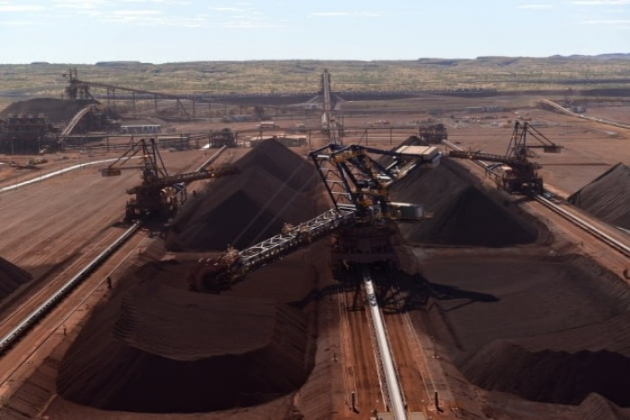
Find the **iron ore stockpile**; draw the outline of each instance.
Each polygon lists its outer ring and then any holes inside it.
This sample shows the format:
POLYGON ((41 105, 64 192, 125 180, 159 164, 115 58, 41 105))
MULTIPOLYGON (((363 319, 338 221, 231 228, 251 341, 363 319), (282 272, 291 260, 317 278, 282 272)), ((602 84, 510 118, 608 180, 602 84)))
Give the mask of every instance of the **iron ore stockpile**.
POLYGON ((484 411, 489 417, 522 418, 535 413, 543 418, 625 418, 619 408, 630 406, 630 337, 628 328, 630 295, 627 285, 586 257, 575 255, 556 255, 549 232, 516 210, 517 205, 508 200, 497 201, 470 185, 456 165, 445 160, 440 167, 432 171, 417 171, 394 188, 393 197, 396 201, 413 201, 425 204, 427 211, 436 213, 434 219, 412 228, 402 227, 403 236, 419 245, 423 243, 430 246, 415 249, 415 265, 431 290, 424 317, 439 346, 453 364, 453 369, 445 366, 456 394, 475 395, 473 385, 489 391, 484 411), (454 250, 431 248, 432 245, 467 247, 454 250))
MULTIPOLYGON (((350 413, 312 415, 330 395, 316 398, 292 398, 320 380, 322 393, 328 392, 333 373, 317 374, 316 351, 326 333, 316 323, 325 300, 309 299, 314 290, 330 287, 329 240, 320 241, 251 275, 228 292, 217 295, 188 292, 186 278, 200 251, 223 251, 228 243, 240 248, 277 233, 284 222, 297 223, 327 208, 315 170, 303 159, 272 140, 254 148, 237 163, 243 173, 211 183, 205 193, 196 196, 173 223, 165 244, 156 240, 143 256, 144 260, 120 282, 109 301, 96 309, 61 363, 58 378, 58 398, 46 413, 53 416, 77 410, 86 418, 102 419, 117 418, 116 410, 144 413, 192 413, 191 418, 287 419, 308 418, 353 418, 350 413)), ((445 159, 435 170, 418 169, 392 188, 392 200, 421 203, 435 216, 421 225, 399 224, 408 247, 402 266, 418 283, 407 288, 410 300, 423 303, 409 308, 411 316, 429 331, 462 418, 630 419, 630 382, 630 292, 621 280, 584 256, 557 253, 556 240, 542 225, 519 209, 519 197, 488 191, 456 162, 445 159)), ((410 275, 400 275, 400 284, 408 283, 410 275)))
MULTIPOLYGON (((186 274, 196 261, 151 262, 139 268, 106 306, 97 311, 67 354, 61 366, 58 382, 59 393, 74 402, 103 409, 157 413, 209 412, 272 403, 261 409, 267 418, 287 418, 292 406, 290 395, 304 384, 313 366, 316 334, 316 304, 299 303, 317 286, 320 246, 316 245, 254 274, 242 285, 219 295, 195 293, 188 290, 186 274)), ((208 251, 223 251, 227 243, 243 246, 256 240, 255 236, 277 234, 285 221, 295 223, 311 218, 319 208, 311 197, 318 195, 317 172, 306 160, 273 140, 258 146, 237 162, 241 174, 209 184, 207 193, 194 198, 173 225, 167 242, 177 249, 208 251)))
POLYGON ((37 98, 24 101, 18 101, 11 104, 0 113, 0 117, 6 117, 10 115, 37 115, 42 114, 46 116, 51 123, 59 123, 71 120, 74 115, 86 106, 98 102, 90 100, 75 100, 71 101, 52 98, 37 98))
POLYGON ((538 236, 536 228, 532 225, 523 223, 522 219, 526 215, 517 216, 506 207, 498 204, 484 192, 472 185, 470 176, 457 164, 444 159, 440 165, 434 169, 421 168, 403 179, 392 187, 392 198, 396 201, 422 204, 433 217, 421 223, 401 223, 401 235, 409 243, 433 244, 459 246, 503 247, 534 242, 538 236))
POLYGON ((611 224, 626 229, 630 229, 630 167, 620 163, 611 168, 584 187, 569 197, 568 201, 578 207, 611 224))
POLYGON ((213 183, 205 196, 192 201, 180 214, 169 233, 167 243, 170 250, 225 250, 228 243, 240 250, 279 233, 284 223, 297 223, 308 220, 318 214, 313 199, 313 193, 321 182, 318 174, 311 164, 274 140, 270 140, 262 143, 238 161, 239 175, 219 179, 213 183))
POLYGON ((0 258, 0 301, 4 299, 12 293, 19 287, 31 279, 31 275, 25 271, 4 259, 0 258))

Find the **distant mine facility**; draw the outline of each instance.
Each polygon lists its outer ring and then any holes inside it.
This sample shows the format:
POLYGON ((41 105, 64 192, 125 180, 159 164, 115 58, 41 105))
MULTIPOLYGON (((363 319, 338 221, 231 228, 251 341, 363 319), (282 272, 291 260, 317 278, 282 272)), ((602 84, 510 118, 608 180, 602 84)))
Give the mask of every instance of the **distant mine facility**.
MULTIPOLYGON (((383 124, 373 125, 369 127, 348 127, 349 131, 344 131, 343 123, 335 115, 334 107, 341 99, 341 93, 333 92, 330 87, 330 74, 325 70, 321 77, 320 90, 306 99, 301 95, 224 95, 176 95, 80 80, 75 69, 71 69, 63 76, 67 78, 64 100, 50 99, 37 99, 15 103, 0 114, 0 150, 7 154, 18 153, 36 154, 45 151, 61 150, 67 147, 79 147, 87 142, 104 141, 109 144, 109 136, 123 136, 172 135, 158 123, 140 122, 128 122, 121 120, 116 110, 116 103, 124 102, 131 104, 128 115, 137 116, 137 102, 150 100, 154 106, 152 115, 166 121, 183 121, 208 120, 197 115, 201 104, 222 106, 227 110, 227 104, 238 104, 253 109, 250 115, 223 115, 220 119, 225 122, 244 121, 258 121, 256 127, 236 133, 228 134, 219 131, 206 134, 209 147, 234 146, 240 141, 253 145, 266 138, 273 138, 290 147, 297 147, 307 144, 312 136, 329 136, 336 142, 345 135, 354 135, 358 132, 369 142, 368 132, 377 133, 375 137, 393 133, 397 128, 409 132, 409 127, 394 127, 383 124), (281 128, 276 122, 256 113, 265 108, 271 109, 277 114, 279 110, 289 112, 292 117, 320 112, 322 123, 315 127, 298 126, 281 128), (164 114, 158 104, 159 100, 175 104, 176 114, 164 114), (94 90, 105 91, 104 95, 95 95, 94 90), (306 101, 294 105, 290 101, 306 101)), ((394 97, 398 94, 405 98, 413 93, 379 92, 376 96, 394 97)), ((185 133, 186 138, 195 140, 197 145, 203 138, 199 133, 191 134, 185 133)), ((346 96, 361 95, 357 93, 345 93, 346 96)))
POLYGON ((37 153, 42 147, 46 147, 50 143, 54 142, 54 136, 55 130, 44 115, 36 116, 31 115, 25 116, 18 116, 12 115, 4 119, 0 119, 0 152, 9 154, 22 153, 37 153))
POLYGON ((71 134, 94 132, 107 132, 115 128, 115 122, 108 111, 93 101, 66 101, 54 99, 32 99, 27 101, 13 103, 0 114, 0 151, 7 154, 34 154, 61 149, 67 143, 71 134))

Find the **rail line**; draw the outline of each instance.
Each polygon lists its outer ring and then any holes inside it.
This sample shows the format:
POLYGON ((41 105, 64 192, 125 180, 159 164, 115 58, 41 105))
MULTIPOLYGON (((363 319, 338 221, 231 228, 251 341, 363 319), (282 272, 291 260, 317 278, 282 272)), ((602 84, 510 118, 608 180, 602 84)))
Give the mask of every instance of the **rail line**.
POLYGON ((116 157, 111 159, 106 159, 72 165, 43 175, 4 187, 0 188, 0 193, 15 190, 24 186, 40 182, 47 179, 60 175, 64 173, 94 165, 105 163, 114 162, 118 159, 116 157))
MULTIPOLYGON (((409 312, 405 310, 402 300, 396 298, 395 302, 396 308, 399 312, 411 351, 419 370, 419 374, 423 389, 428 400, 432 396, 437 394, 438 388, 428 363, 428 359, 425 353, 412 322, 409 312)), ((403 293, 400 287, 397 283, 392 292, 394 295, 403 293)), ((407 402, 408 409, 411 409, 411 405, 409 402, 410 397, 407 397, 407 402)), ((404 382, 403 385, 407 386, 404 382)))
MULTIPOLYGON (((624 255, 630 257, 630 246, 623 243, 610 236, 579 216, 568 210, 563 208, 549 200, 542 195, 534 194, 529 195, 536 201, 564 218, 570 222, 624 255)), ((493 172, 487 163, 477 160, 471 160, 473 162, 487 171, 493 172)), ((460 147, 444 139, 443 143, 448 147, 460 151, 465 150, 460 147)))
POLYGON ((538 202, 555 212, 590 234, 596 237, 601 241, 620 252, 624 255, 630 257, 630 246, 624 244, 600 230, 587 221, 574 214, 567 210, 566 210, 540 195, 537 195, 532 197, 538 202))
POLYGON ((388 338, 376 296, 374 286, 368 269, 364 267, 362 275, 373 327, 375 332, 376 344, 381 365, 383 370, 386 389, 390 407, 395 420, 406 420, 407 418, 405 403, 404 403, 397 373, 395 367, 388 338))
POLYGON ((140 223, 135 223, 121 235, 76 274, 62 285, 56 292, 52 294, 49 298, 39 305, 25 317, 14 327, 0 339, 0 355, 2 355, 15 344, 25 335, 42 319, 47 315, 73 290, 100 266, 119 248, 137 232, 140 227, 140 223))
POLYGON ((364 311, 365 293, 363 286, 352 290, 343 292, 345 315, 349 322, 348 327, 348 333, 349 342, 353 356, 353 377, 355 396, 351 400, 351 407, 354 412, 359 413, 365 410, 386 410, 388 401, 378 354, 374 346, 374 333, 368 312, 364 311), (352 312, 350 317, 348 311, 352 312))

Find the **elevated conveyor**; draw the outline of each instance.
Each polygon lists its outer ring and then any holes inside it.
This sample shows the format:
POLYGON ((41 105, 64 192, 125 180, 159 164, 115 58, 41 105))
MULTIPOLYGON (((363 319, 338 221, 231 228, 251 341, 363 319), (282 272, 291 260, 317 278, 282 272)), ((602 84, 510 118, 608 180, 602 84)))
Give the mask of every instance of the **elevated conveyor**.
POLYGON ((397 234, 393 220, 420 220, 424 218, 421 206, 405 203, 393 203, 388 201, 388 188, 391 183, 403 177, 417 165, 435 165, 439 160, 440 154, 406 153, 387 151, 356 145, 344 146, 333 143, 309 153, 330 195, 334 207, 312 219, 294 226, 286 224, 282 233, 240 251, 230 247, 225 253, 213 258, 201 259, 190 273, 189 283, 196 291, 219 292, 227 289, 243 278, 245 274, 285 256, 331 233, 339 233, 338 249, 345 250, 347 258, 360 257, 355 261, 360 263, 382 261, 391 255, 390 237, 397 234), (389 157, 387 165, 380 163, 377 157, 389 157))
POLYGON ((191 285, 196 291, 217 292, 228 289, 234 284, 241 280, 247 273, 281 258, 341 228, 355 225, 355 212, 351 210, 341 210, 331 209, 308 221, 295 226, 285 225, 282 233, 267 239, 259 243, 240 251, 230 248, 223 254, 215 258, 202 259, 192 272, 190 278, 191 285))
POLYGON ((543 181, 537 172, 538 165, 527 160, 525 154, 517 156, 507 156, 476 152, 470 152, 461 150, 456 150, 448 152, 448 157, 486 162, 499 163, 508 167, 492 170, 488 167, 489 172, 495 177, 498 187, 510 193, 522 193, 526 194, 530 193, 539 194, 543 192, 543 181))

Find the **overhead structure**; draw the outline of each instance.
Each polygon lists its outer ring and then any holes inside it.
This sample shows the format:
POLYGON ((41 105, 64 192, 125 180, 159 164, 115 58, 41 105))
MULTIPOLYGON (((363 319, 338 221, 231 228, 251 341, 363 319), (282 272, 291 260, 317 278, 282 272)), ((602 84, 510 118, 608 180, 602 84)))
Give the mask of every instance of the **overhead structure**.
POLYGON ((224 146, 229 147, 237 147, 236 137, 236 133, 228 128, 223 128, 225 129, 212 131, 209 135, 209 146, 213 148, 222 147, 224 146))
POLYGON ((124 154, 102 171, 103 176, 119 176, 124 164, 137 155, 144 160, 140 167, 142 171, 142 183, 127 190, 127 193, 135 196, 127 202, 125 219, 129 221, 152 217, 164 220, 172 217, 187 199, 186 185, 193 181, 220 177, 235 174, 239 172, 235 166, 224 166, 216 169, 212 168, 204 169, 191 173, 169 175, 165 166, 154 139, 142 139, 138 142, 132 144, 124 154))
POLYGON ((429 144, 439 144, 443 141, 448 139, 447 131, 445 126, 440 123, 438 124, 419 126, 418 129, 418 136, 424 143, 429 144))
POLYGON ((89 114, 96 112, 100 108, 95 104, 91 104, 79 110, 73 117, 60 134, 57 140, 57 144, 63 144, 71 134, 84 117, 89 114))
POLYGON ((557 153, 561 152, 562 147, 556 144, 534 127, 525 122, 521 123, 517 120, 515 123, 513 132, 506 152, 506 156, 513 156, 515 157, 523 155, 533 158, 534 154, 530 149, 543 149, 543 152, 548 153, 557 153), (528 134, 538 142, 535 144, 527 143, 527 138, 528 134))
POLYGON ((45 150, 50 146, 54 145, 55 139, 58 133, 54 127, 44 115, 11 115, 4 119, 0 117, 0 152, 8 154, 33 153, 40 153, 45 150))
POLYGON ((395 220, 421 220, 426 218, 422 206, 415 204, 390 202, 388 198, 389 186, 419 165, 434 166, 439 163, 441 155, 434 147, 396 151, 386 151, 355 145, 344 146, 332 143, 310 153, 333 204, 332 208, 312 219, 294 226, 285 225, 281 233, 243 250, 228 248, 227 252, 217 257, 200 260, 190 274, 189 282, 196 291, 217 292, 228 289, 251 271, 278 259, 327 235, 336 233, 337 237, 333 252, 333 259, 346 265, 378 263, 396 264, 394 246, 399 238, 395 220))
POLYGON ((527 160, 535 154, 529 149, 542 148, 544 152, 553 153, 559 153, 563 147, 552 142, 538 130, 524 122, 516 121, 512 135, 505 155, 499 155, 459 150, 449 152, 448 156, 453 158, 474 160, 484 162, 491 162, 501 165, 487 165, 488 172, 494 176, 498 187, 510 193, 533 194, 542 194, 544 191, 542 178, 537 171, 541 167, 537 163, 527 160), (527 133, 537 140, 538 144, 527 144, 527 133))
POLYGON ((180 100, 184 99, 191 100, 193 104, 193 115, 195 109, 194 102, 203 102, 207 103, 213 101, 204 98, 191 96, 183 96, 145 90, 118 86, 103 83, 79 80, 76 69, 71 69, 62 75, 68 79, 68 84, 65 90, 66 96, 71 99, 90 99, 95 100, 91 92, 91 88, 98 88, 106 90, 107 94, 106 98, 109 106, 110 101, 120 99, 116 97, 116 92, 119 91, 131 93, 131 99, 133 102, 133 109, 135 114, 136 106, 136 100, 142 98, 147 99, 153 99, 156 111, 157 111, 157 103, 158 99, 166 99, 175 100, 181 115, 190 120, 191 116, 180 100))
POLYGON ((76 68, 70 68, 67 73, 65 73, 62 75, 68 79, 68 85, 65 89, 65 93, 69 99, 89 100, 95 100, 90 91, 90 82, 85 82, 78 79, 78 73, 76 68))
POLYGON ((543 191, 543 179, 537 174, 538 164, 528 161, 526 156, 519 157, 515 157, 478 152, 464 151, 449 151, 448 156, 452 158, 465 159, 486 162, 491 162, 501 164, 501 166, 487 166, 489 173, 493 175, 497 184, 497 187, 510 193, 535 194, 541 194, 543 191))
POLYGON ((331 81, 330 74, 326 68, 321 76, 321 88, 320 92, 323 97, 322 114, 321 118, 322 130, 328 134, 330 143, 335 144, 341 144, 340 128, 334 116, 331 93, 331 81))

